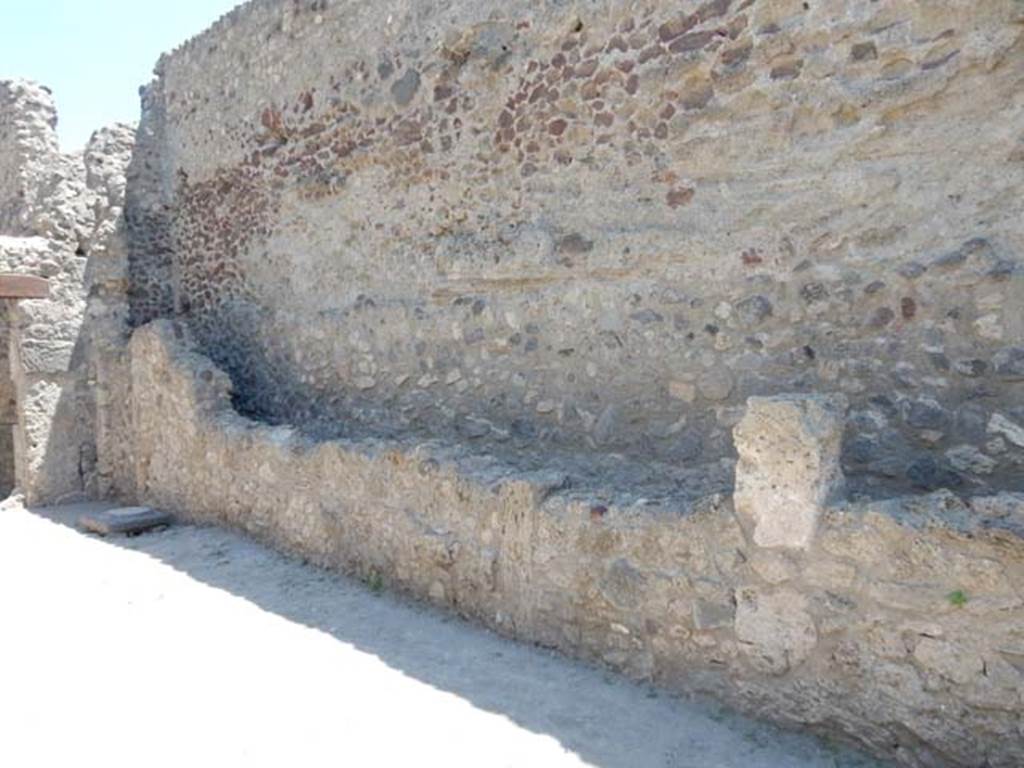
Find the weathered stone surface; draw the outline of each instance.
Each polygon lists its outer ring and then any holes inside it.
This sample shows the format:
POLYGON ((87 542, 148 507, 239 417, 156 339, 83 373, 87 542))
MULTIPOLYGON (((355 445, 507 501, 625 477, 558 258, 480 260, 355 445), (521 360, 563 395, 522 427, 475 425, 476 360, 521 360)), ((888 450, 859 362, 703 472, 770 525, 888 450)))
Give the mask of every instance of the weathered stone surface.
POLYGON ((168 513, 146 507, 126 507, 91 513, 82 516, 79 523, 85 530, 103 535, 120 534, 137 534, 156 528, 170 525, 173 521, 173 517, 168 513))
POLYGON ((960 685, 965 685, 983 676, 985 671, 984 660, 967 649, 942 640, 930 637, 923 637, 918 641, 913 653, 915 660, 926 669, 937 673, 951 681, 960 685))
POLYGON ((736 607, 732 601, 727 602, 714 602, 702 599, 694 601, 693 610, 693 622, 696 629, 701 631, 731 627, 735 619, 736 607))
MULTIPOLYGON (((11 303, 4 313, 3 352, 0 365, 0 423, 10 438, 0 450, 0 475, 12 476, 15 483, 31 504, 97 493, 102 485, 96 434, 107 415, 99 416, 94 385, 98 362, 89 355, 97 327, 110 317, 99 304, 110 297, 107 264, 116 260, 116 241, 125 188, 125 171, 132 148, 132 130, 126 126, 97 131, 84 153, 65 155, 60 153, 55 132, 56 112, 50 91, 27 81, 0 80, 0 272, 14 274, 8 295, 25 300, 11 303), (86 311, 91 293, 95 311, 86 311), (92 255, 92 268, 86 271, 86 261, 92 255)), ((125 332, 120 317, 108 331, 122 346, 125 332)), ((127 434, 122 431, 115 442, 126 446, 127 434)), ((117 292, 124 293, 123 278, 117 292)))
POLYGON ((767 398, 751 398, 745 415, 733 432, 740 458, 736 470, 735 504, 738 513, 754 521, 754 542, 763 547, 807 548, 811 544, 819 517, 825 504, 834 499, 843 487, 843 476, 839 461, 841 439, 847 402, 842 395, 826 396, 782 396, 767 398))
POLYGON ((27 339, 21 346, 21 361, 25 374, 57 374, 66 372, 71 368, 74 346, 72 342, 27 339))
MULTIPOLYGON (((379 431, 459 439, 463 417, 485 419, 496 428, 476 439, 491 452, 593 449, 638 459, 678 460, 671 440, 649 438, 679 402, 695 403, 688 431, 708 462, 733 456, 714 409, 741 407, 751 394, 842 390, 858 408, 879 396, 891 397, 904 419, 871 436, 878 458, 848 468, 854 484, 870 492, 913 490, 906 445, 931 440, 929 451, 983 444, 947 417, 970 395, 950 380, 954 371, 989 393, 979 401, 991 413, 1009 409, 1023 324, 1008 308, 1020 299, 1020 232, 970 213, 997 200, 1006 222, 1022 220, 1006 139, 989 130, 961 129, 964 113, 989 126, 1015 125, 1013 0, 922 7, 905 0, 866 8, 825 1, 794 12, 778 2, 725 4, 712 16, 657 2, 641 10, 600 2, 580 17, 566 5, 516 0, 500 8, 459 0, 442 13, 402 0, 389 9, 387 26, 369 1, 283 11, 273 0, 245 4, 212 29, 164 58, 145 97, 138 172, 128 190, 131 322, 177 313, 234 380, 242 410, 322 434, 379 431), (973 163, 921 164, 921 152, 969 155, 973 163), (462 383, 443 388, 414 386, 462 370, 462 383), (595 418, 616 406, 615 428, 594 434, 595 418), (666 384, 683 380, 696 391, 680 399, 666 384), (962 189, 956 206, 940 189, 962 189), (937 210, 946 218, 941 233, 931 225, 937 210)), ((1010 455, 987 474, 965 473, 966 487, 997 488, 1019 481, 1010 455)))
MULTIPOLYGON (((766 712, 787 723, 804 723, 827 711, 831 726, 911 766, 926 753, 969 765, 970 754, 988 754, 991 763, 1011 765, 1022 758, 1014 703, 1024 691, 1013 665, 1024 604, 1020 599, 1024 500, 1019 493, 973 499, 970 507, 950 492, 826 508, 811 550, 750 549, 726 499, 718 497, 655 506, 608 503, 601 486, 553 469, 526 474, 496 457, 441 444, 376 438, 315 442, 291 429, 250 422, 233 411, 229 378, 193 349, 186 328, 162 321, 136 330, 131 343, 134 464, 146 502, 195 519, 233 524, 321 563, 381 577, 385 583, 478 618, 506 634, 594 657, 632 674, 685 688, 698 679, 734 704, 766 712), (966 733, 948 718, 933 719, 935 711, 963 712, 977 725, 966 733), (999 681, 977 673, 979 658, 999 681)), ((804 397, 788 404, 786 423, 807 423, 808 413, 835 420, 842 411, 834 399, 812 405, 804 397)))
POLYGON ((712 401, 722 401, 727 399, 731 393, 734 385, 731 373, 723 368, 715 368, 701 375, 697 382, 698 392, 705 398, 712 401))
POLYGON ((1001 413, 997 413, 992 415, 988 425, 988 432, 991 434, 1000 435, 1005 438, 1014 445, 1020 447, 1024 447, 1024 426, 1017 423, 1001 413))
POLYGON ((1022 508, 1013 494, 962 500, 950 492, 829 507, 837 482, 842 415, 803 401, 745 434, 744 404, 751 395, 840 391, 852 404, 845 464, 853 499, 948 487, 963 495, 1024 489, 1019 387, 1024 336, 1019 126, 1021 8, 1011 0, 977 3, 711 2, 682 13, 676 5, 450 2, 445 7, 395 0, 383 25, 380 4, 255 0, 160 61, 133 150, 130 129, 100 132, 80 160, 56 152, 50 96, 24 83, 0 87, 0 267, 50 276, 55 300, 18 308, 9 330, 12 367, 27 342, 76 353, 11 384, 23 476, 40 499, 96 491, 239 527, 324 564, 352 569, 520 636, 679 688, 705 686, 738 705, 792 724, 823 723, 909 765, 1021 765, 1019 658, 1022 508), (729 499, 735 453, 728 432, 738 422, 737 497, 729 499))
POLYGON ((809 657, 817 642, 817 630, 809 613, 806 595, 792 590, 766 591, 755 588, 744 588, 737 591, 736 633, 741 649, 746 653, 757 668, 772 674, 782 674, 799 665, 809 657))
POLYGON ((956 470, 983 476, 991 474, 999 463, 993 458, 986 455, 975 447, 967 445, 963 445, 952 448, 946 452, 946 458, 956 470))

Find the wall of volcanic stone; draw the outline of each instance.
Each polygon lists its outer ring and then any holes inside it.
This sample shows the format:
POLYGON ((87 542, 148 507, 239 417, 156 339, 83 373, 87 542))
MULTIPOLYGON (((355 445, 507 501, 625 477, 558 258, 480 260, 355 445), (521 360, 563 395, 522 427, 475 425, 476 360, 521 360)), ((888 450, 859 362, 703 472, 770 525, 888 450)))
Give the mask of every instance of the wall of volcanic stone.
MULTIPOLYGON (((600 488, 569 484, 557 469, 527 472, 465 444, 367 438, 314 441, 288 426, 273 426, 243 418, 232 408, 229 377, 196 349, 184 324, 159 320, 136 330, 130 344, 133 450, 139 499, 190 519, 234 526, 324 566, 337 567, 475 619, 506 635, 600 662, 631 676, 677 690, 709 692, 761 717, 850 740, 908 767, 1017 768, 1024 762, 1024 494, 981 495, 966 503, 947 490, 890 500, 828 505, 807 548, 763 548, 730 494, 701 491, 689 498, 608 498, 600 488)), ((804 464, 806 457, 789 445, 789 466, 804 464)), ((780 432, 761 421, 761 436, 779 438, 780 432)))
MULTIPOLYGON (((689 464, 731 455, 730 431, 747 396, 784 391, 843 391, 853 403, 843 458, 858 490, 951 487, 967 493, 1024 485, 1024 270, 1024 25, 1024 8, 1016 0, 852 3, 835 0, 714 0, 710 2, 254 1, 161 60, 143 117, 160 125, 153 135, 151 193, 166 206, 166 241, 132 252, 135 275, 151 264, 172 276, 174 311, 185 317, 202 350, 231 374, 241 411, 324 434, 422 434, 471 441, 512 458, 541 447, 689 464)), ((133 318, 170 314, 168 299, 137 288, 133 318)))

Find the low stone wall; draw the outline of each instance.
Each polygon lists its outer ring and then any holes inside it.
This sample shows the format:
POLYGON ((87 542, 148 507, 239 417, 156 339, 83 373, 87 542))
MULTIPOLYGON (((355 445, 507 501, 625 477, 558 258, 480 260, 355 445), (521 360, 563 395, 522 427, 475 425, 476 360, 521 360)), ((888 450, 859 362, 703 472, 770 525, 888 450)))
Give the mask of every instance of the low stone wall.
MULTIPOLYGON (((314 442, 290 428, 260 425, 232 410, 230 378, 194 349, 185 326, 161 319, 136 331, 130 344, 136 481, 143 500, 201 521, 228 523, 326 566, 337 567, 447 607, 514 637, 550 646, 674 689, 709 691, 752 714, 856 740, 871 751, 913 766, 1018 766, 1024 763, 1024 614, 1021 597, 1024 580, 1024 496, 1007 494, 964 502, 946 492, 904 499, 822 508, 807 539, 795 547, 760 548, 748 515, 735 513, 729 494, 713 493, 605 504, 609 495, 577 482, 572 470, 513 470, 496 459, 435 442, 420 444, 372 439, 314 442)), ((714 468, 696 468, 696 474, 715 474, 714 468)))

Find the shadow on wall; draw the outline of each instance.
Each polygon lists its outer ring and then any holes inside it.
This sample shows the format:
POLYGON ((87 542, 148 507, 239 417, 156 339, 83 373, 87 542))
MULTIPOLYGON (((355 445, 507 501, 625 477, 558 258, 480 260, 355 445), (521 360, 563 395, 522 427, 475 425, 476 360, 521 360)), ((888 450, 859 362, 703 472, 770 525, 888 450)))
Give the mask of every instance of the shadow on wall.
MULTIPOLYGON (((365 585, 313 567, 259 545, 238 534, 220 529, 184 525, 134 538, 108 538, 104 543, 146 554, 206 585, 224 590, 290 622, 314 629, 381 660, 389 667, 434 688, 451 693, 485 711, 502 715, 530 732, 550 736, 590 765, 612 768, 714 765, 729 768, 770 765, 776 768, 859 768, 882 765, 869 758, 733 714, 713 703, 688 701, 647 686, 637 685, 584 664, 566 662, 555 654, 511 642, 417 604, 378 594, 382 584, 365 585)), ((78 516, 95 505, 33 511, 64 526, 74 527, 78 516)), ((285 664, 286 658, 267 662, 285 664)))

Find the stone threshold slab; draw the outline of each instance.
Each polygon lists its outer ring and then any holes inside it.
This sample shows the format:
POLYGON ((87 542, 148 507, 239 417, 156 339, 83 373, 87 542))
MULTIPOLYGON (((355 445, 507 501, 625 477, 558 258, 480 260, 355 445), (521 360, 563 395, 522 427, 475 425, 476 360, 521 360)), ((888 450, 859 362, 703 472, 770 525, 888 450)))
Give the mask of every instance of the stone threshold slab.
POLYGON ((86 514, 80 518, 79 523, 84 530, 102 535, 125 534, 138 534, 158 527, 167 526, 173 523, 173 517, 169 513, 153 509, 149 507, 127 507, 86 514))

